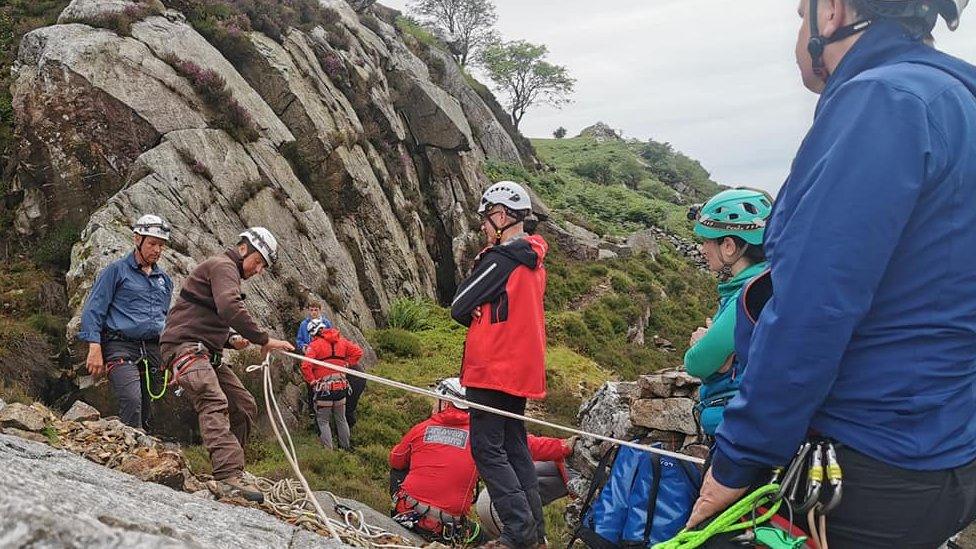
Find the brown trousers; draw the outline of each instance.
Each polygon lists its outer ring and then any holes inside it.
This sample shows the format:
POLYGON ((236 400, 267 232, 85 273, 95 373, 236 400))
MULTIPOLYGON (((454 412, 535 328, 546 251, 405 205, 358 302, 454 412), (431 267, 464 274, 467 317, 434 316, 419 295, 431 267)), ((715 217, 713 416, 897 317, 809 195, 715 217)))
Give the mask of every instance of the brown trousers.
MULTIPOLYGON (((223 480, 237 476, 244 470, 245 458, 243 449, 258 412, 256 401, 229 366, 221 364, 215 368, 210 365, 208 355, 194 359, 177 381, 178 385, 184 389, 191 401, 197 414, 202 440, 210 455, 214 479, 223 480)), ((177 357, 182 353, 176 352, 177 357)))

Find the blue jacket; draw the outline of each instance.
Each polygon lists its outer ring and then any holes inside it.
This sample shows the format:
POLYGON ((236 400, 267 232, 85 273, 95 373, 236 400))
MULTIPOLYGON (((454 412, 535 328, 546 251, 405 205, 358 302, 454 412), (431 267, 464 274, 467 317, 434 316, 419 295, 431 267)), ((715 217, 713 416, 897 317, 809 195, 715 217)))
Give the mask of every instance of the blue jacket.
POLYGON ((840 63, 819 100, 813 126, 802 144, 777 201, 766 234, 765 247, 771 264, 774 293, 756 325, 739 394, 728 406, 718 432, 712 473, 725 486, 742 487, 758 477, 760 468, 786 463, 811 428, 883 463, 912 470, 944 470, 976 460, 976 207, 976 68, 913 40, 895 23, 882 21, 869 28, 840 63))
POLYGON ((162 332, 171 301, 173 282, 167 274, 156 265, 148 276, 140 269, 133 253, 112 263, 99 274, 84 305, 79 339, 93 343, 101 343, 103 331, 121 332, 127 338, 142 340, 157 339, 162 332))
MULTIPOLYGON (((311 319, 310 317, 306 317, 300 324, 296 337, 295 348, 304 354, 306 347, 311 343, 311 337, 308 331, 308 324, 311 319)), ((321 315, 320 318, 327 329, 331 329, 333 326, 330 320, 325 315, 321 315)))

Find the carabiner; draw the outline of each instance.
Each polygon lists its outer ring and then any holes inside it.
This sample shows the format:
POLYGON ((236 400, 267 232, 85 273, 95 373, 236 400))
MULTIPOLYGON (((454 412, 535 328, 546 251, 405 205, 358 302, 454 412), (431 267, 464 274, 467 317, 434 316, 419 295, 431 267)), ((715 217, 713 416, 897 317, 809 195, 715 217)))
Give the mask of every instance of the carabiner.
POLYGON ((832 491, 830 499, 820 512, 822 515, 826 515, 840 503, 842 497, 843 479, 842 469, 839 464, 833 443, 828 442, 825 450, 826 460, 826 468, 827 478, 832 491))
POLYGON ((823 442, 818 442, 813 452, 812 456, 811 465, 808 472, 807 481, 807 489, 806 498, 803 503, 795 508, 795 512, 802 515, 806 513, 818 503, 824 479, 825 473, 822 456, 823 448, 823 442))

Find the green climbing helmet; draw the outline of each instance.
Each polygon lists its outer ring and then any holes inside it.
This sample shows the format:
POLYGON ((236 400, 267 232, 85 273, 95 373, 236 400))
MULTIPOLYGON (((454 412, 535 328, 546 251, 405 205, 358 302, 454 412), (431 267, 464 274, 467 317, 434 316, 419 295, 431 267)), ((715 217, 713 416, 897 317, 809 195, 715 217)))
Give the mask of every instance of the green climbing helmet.
POLYGON ((705 239, 718 239, 730 236, 736 236, 753 245, 762 245, 766 224, 772 209, 772 200, 768 194, 753 189, 739 188, 720 192, 699 208, 693 207, 689 217, 695 220, 694 232, 705 239))

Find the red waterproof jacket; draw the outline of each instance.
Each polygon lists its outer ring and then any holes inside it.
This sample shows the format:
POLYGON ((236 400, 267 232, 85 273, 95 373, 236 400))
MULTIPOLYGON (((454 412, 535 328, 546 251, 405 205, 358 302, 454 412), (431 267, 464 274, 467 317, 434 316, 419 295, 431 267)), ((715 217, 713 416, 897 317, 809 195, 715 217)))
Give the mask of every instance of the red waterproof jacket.
POLYGON ((567 446, 563 439, 548 437, 537 436, 529 434, 527 438, 528 446, 533 462, 546 462, 550 461, 555 463, 564 483, 568 483, 569 479, 565 464, 565 460, 572 452, 572 448, 567 446))
MULTIPOLYGON (((471 507, 478 474, 470 449, 468 412, 449 406, 445 410, 414 426, 391 451, 389 461, 391 468, 399 470, 409 469, 409 473, 400 488, 418 501, 438 508, 456 516, 465 516, 471 507)), ((568 481, 564 461, 570 452, 561 439, 528 435, 528 445, 533 461, 555 461, 564 481, 568 481)))
MULTIPOLYGON (((314 337, 306 350, 305 356, 314 359, 345 367, 352 366, 358 364, 363 355, 362 349, 351 341, 342 337, 337 329, 329 329, 314 337)), ((301 367, 303 376, 309 384, 313 384, 322 378, 339 372, 333 369, 308 362, 303 360, 301 367)))
POLYGON ((409 473, 400 487, 417 501, 434 506, 455 516, 465 516, 472 503, 473 492, 478 479, 478 473, 470 450, 469 419, 468 412, 450 406, 428 419, 414 426, 391 451, 389 461, 391 468, 400 470, 409 469, 409 473))
POLYGON ((538 235, 524 235, 497 246, 489 247, 480 254, 473 273, 461 283, 452 305, 452 318, 470 328, 466 338, 461 377, 462 386, 496 390, 515 396, 542 400, 546 394, 545 364, 546 334, 543 302, 546 285, 546 271, 542 264, 549 245, 538 235), (473 318, 472 313, 476 308, 482 312, 480 318, 473 318))

